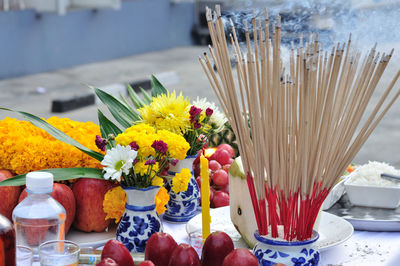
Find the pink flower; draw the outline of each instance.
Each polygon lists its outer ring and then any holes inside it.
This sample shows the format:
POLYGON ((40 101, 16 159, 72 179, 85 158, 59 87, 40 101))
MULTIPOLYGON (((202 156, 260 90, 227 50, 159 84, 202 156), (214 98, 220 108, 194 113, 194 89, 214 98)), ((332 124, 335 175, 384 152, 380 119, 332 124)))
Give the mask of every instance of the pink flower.
POLYGON ((164 142, 161 140, 155 140, 151 146, 152 147, 157 151, 162 154, 165 154, 166 153, 168 149, 168 145, 164 142))
POLYGON ((209 108, 206 109, 206 114, 207 116, 211 116, 213 113, 213 109, 209 108))
POLYGON ((179 160, 175 159, 173 159, 171 163, 173 166, 176 166, 179 160))
POLYGON ((102 151, 105 151, 106 146, 108 142, 107 139, 103 139, 101 136, 97 135, 96 134, 95 142, 96 146, 102 151))
POLYGON ((139 147, 135 141, 131 142, 129 145, 131 148, 133 150, 137 151, 139 148, 139 147))

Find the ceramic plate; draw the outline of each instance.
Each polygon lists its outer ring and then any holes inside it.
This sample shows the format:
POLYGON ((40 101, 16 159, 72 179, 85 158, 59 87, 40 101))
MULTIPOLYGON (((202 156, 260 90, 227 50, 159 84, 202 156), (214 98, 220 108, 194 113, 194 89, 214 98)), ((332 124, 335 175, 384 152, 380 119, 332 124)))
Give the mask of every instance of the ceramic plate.
POLYGON ((103 246, 107 241, 111 239, 115 239, 116 233, 116 227, 112 227, 106 232, 100 232, 98 233, 94 232, 88 233, 80 231, 78 231, 73 228, 71 228, 71 229, 66 236, 66 240, 68 240, 72 241, 76 243, 82 248, 88 248, 90 247, 95 249, 96 248, 103 246))
POLYGON ((351 223, 356 230, 379 231, 389 232, 393 231, 400 232, 400 207, 393 209, 376 208, 356 206, 352 205, 346 193, 342 198, 327 211, 333 214, 341 217, 351 223))
MULTIPOLYGON (((352 236, 354 230, 351 224, 342 218, 326 212, 322 212, 322 215, 318 232, 320 233, 320 237, 316 243, 320 251, 322 251, 342 243, 352 236)), ((236 230, 233 225, 230 218, 230 207, 223 207, 221 208, 211 209, 211 230, 214 231, 218 230, 223 231, 230 235, 235 245, 235 248, 244 247, 248 247, 247 245, 236 230)), ((189 234, 193 232, 201 230, 201 213, 193 218, 187 223, 186 228, 187 233, 189 234)))

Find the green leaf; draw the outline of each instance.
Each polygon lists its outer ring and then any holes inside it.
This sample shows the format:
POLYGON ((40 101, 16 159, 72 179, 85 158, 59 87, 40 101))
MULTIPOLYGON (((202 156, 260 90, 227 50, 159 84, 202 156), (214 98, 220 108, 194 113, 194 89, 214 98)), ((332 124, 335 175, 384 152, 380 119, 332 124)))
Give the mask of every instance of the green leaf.
MULTIPOLYGON (((58 168, 54 169, 44 169, 37 172, 51 172, 54 176, 54 181, 58 181, 67 180, 78 178, 85 178, 104 179, 102 169, 90 168, 58 168)), ((0 182, 0 186, 18 186, 25 185, 26 181, 26 173, 21 175, 15 176, 11 178, 6 179, 0 182)))
MULTIPOLYGON (((101 133, 103 138, 107 138, 109 134, 113 134, 115 136, 123 132, 121 130, 103 114, 99 109, 98 112, 98 118, 100 126, 101 133)), ((107 148, 111 149, 113 147, 112 143, 108 143, 107 146, 107 148)))
POLYGON ((121 93, 119 93, 121 103, 123 103, 132 113, 136 113, 136 109, 132 109, 134 108, 132 107, 121 93))
POLYGON ((120 124, 125 128, 127 128, 134 124, 133 123, 139 119, 139 115, 136 113, 131 111, 122 103, 117 99, 111 95, 97 88, 94 88, 96 94, 102 102, 106 105, 113 116, 117 121, 120 124))
POLYGON ((130 85, 131 84, 127 84, 127 88, 129 93, 130 98, 132 102, 137 109, 141 108, 145 106, 145 104, 136 93, 130 85))
POLYGON ((167 90, 159 81, 153 74, 151 77, 151 91, 152 97, 155 97, 161 94, 167 94, 168 92, 167 90))
POLYGON ((104 157, 104 155, 95 151, 91 150, 70 137, 63 132, 59 130, 40 118, 32 114, 25 112, 21 111, 17 111, 5 108, 0 108, 2 110, 10 111, 18 113, 28 120, 29 121, 34 125, 46 131, 47 132, 56 139, 73 146, 97 160, 102 161, 104 157))
POLYGON ((141 92, 143 95, 145 104, 148 105, 152 102, 152 98, 146 91, 146 90, 141 87, 140 88, 141 92))

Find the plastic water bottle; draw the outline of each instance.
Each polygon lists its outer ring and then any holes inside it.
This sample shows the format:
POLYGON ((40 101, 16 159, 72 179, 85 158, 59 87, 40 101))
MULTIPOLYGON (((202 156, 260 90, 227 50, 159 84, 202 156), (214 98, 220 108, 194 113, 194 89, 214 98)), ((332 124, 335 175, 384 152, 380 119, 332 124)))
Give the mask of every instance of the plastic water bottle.
POLYGON ((16 258, 15 260, 16 255, 15 232, 12 226, 12 225, 8 219, 1 215, 0 216, 0 266, 15 266, 16 264, 16 258))
POLYGON ((51 173, 43 172, 32 172, 27 174, 26 179, 26 191, 28 192, 28 196, 15 207, 12 216, 16 233, 16 241, 17 245, 27 246, 33 249, 36 259, 37 257, 39 245, 47 241, 54 240, 64 240, 65 236, 65 228, 66 212, 62 205, 50 196, 53 189, 53 176, 51 173))

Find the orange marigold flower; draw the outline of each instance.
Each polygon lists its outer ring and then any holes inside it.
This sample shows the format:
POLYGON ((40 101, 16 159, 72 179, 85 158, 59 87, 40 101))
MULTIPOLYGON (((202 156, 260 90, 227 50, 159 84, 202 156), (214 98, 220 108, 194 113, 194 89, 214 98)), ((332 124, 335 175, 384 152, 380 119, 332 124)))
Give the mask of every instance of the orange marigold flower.
POLYGON ((117 224, 121 218, 123 214, 125 209, 125 205, 127 201, 127 197, 125 191, 119 186, 117 186, 107 191, 104 198, 103 203, 103 210, 106 214, 106 220, 109 219, 115 219, 117 224))
MULTIPOLYGON (((70 145, 57 140, 41 129, 31 124, 30 122, 18 120, 14 118, 6 118, 0 121, 0 169, 7 169, 19 174, 23 174, 29 172, 43 169, 54 168, 88 167, 95 168, 101 168, 100 162, 70 145)), ((83 145, 93 150, 101 152, 96 146, 95 141, 95 136, 100 134, 100 130, 99 126, 91 122, 82 123, 65 118, 52 117, 46 120, 46 121, 83 145)))
POLYGON ((165 206, 168 202, 170 197, 169 196, 167 190, 163 187, 161 187, 157 193, 155 198, 156 210, 158 215, 159 215, 165 212, 166 208, 165 206))

